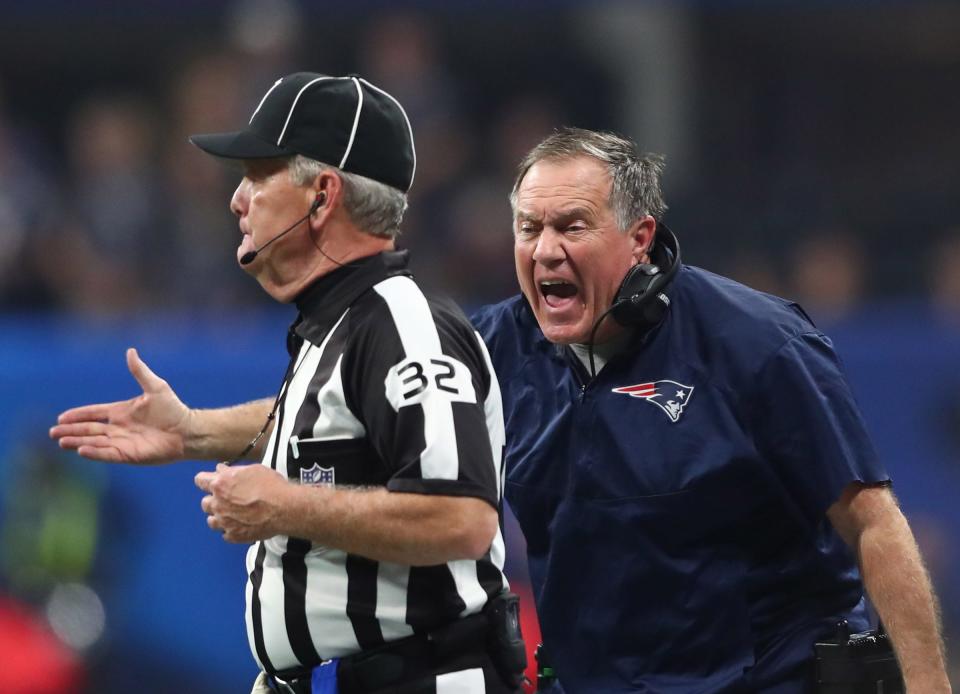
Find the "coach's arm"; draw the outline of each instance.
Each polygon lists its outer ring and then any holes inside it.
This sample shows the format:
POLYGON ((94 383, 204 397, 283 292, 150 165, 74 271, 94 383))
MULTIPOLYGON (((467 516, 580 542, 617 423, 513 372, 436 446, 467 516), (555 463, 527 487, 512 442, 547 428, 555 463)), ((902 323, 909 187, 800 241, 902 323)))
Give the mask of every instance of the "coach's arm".
POLYGON ((201 502, 211 528, 222 531, 227 542, 247 543, 282 535, 304 538, 320 546, 331 547, 372 559, 410 565, 434 565, 460 559, 480 559, 489 549, 497 530, 499 519, 497 510, 486 501, 472 497, 393 492, 383 488, 367 489, 336 488, 294 484, 272 469, 259 465, 236 467, 218 465, 216 472, 199 472, 195 478, 197 486, 208 493, 201 502))
POLYGON ((912 532, 889 487, 855 483, 848 486, 839 500, 828 509, 827 515, 833 526, 857 555, 866 589, 877 612, 888 632, 903 673, 907 691, 917 693, 950 692, 951 688, 945 669, 945 657, 936 599, 912 532))
MULTIPOLYGON (((132 347, 126 354, 128 368, 142 389, 142 394, 128 400, 77 407, 63 412, 49 433, 63 449, 76 450, 79 455, 94 460, 142 465, 166 464, 178 460, 228 460, 238 456, 266 422, 271 409, 272 399, 263 399, 227 408, 204 410, 188 408, 179 398, 166 381, 154 374, 132 347)), ((270 432, 269 426, 255 448, 248 453, 249 458, 259 457, 270 432)))

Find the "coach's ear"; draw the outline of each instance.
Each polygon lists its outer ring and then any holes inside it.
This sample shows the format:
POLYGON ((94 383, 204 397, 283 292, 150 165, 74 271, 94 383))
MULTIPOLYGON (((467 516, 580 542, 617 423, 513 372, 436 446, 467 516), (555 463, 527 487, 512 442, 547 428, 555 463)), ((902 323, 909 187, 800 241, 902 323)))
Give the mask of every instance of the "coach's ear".
POLYGON ((656 230, 656 220, 650 215, 645 215, 634 222, 627 232, 631 238, 632 248, 633 264, 644 263, 649 263, 656 230))

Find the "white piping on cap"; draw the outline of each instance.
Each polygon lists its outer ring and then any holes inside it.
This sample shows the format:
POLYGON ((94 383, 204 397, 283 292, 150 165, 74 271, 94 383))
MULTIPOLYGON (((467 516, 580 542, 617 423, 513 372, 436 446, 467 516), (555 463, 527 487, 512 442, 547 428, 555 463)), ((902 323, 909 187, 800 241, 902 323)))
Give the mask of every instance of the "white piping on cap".
POLYGON ((363 103, 363 94, 362 89, 357 78, 352 78, 356 88, 358 97, 357 107, 354 120, 350 136, 347 145, 346 150, 340 163, 338 168, 343 169, 352 148, 357 130, 363 103))
POLYGON ((277 145, 278 147, 282 146, 282 141, 299 99, 306 89, 320 81, 332 79, 350 79, 348 78, 326 76, 322 76, 312 80, 302 87, 295 98, 291 106, 283 128, 277 141, 277 145))
POLYGON ((270 87, 261 100, 252 115, 248 123, 252 123, 252 119, 253 120, 272 91, 282 82, 283 78, 280 78, 270 87))
POLYGON ((408 183, 407 190, 411 187, 413 182, 416 170, 416 154, 411 124, 405 111, 399 101, 387 92, 374 85, 365 79, 359 78, 369 87, 386 96, 396 104, 404 118, 407 126, 410 137, 411 150, 413 157, 413 168, 411 172, 410 182, 408 183))

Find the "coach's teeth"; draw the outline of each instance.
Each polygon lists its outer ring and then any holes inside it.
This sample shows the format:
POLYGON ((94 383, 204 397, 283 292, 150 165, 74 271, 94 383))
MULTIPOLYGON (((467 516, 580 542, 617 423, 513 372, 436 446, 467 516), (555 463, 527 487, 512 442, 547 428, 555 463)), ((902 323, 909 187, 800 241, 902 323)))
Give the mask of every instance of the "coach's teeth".
POLYGON ((555 296, 561 298, 570 298, 578 293, 577 287, 569 282, 562 280, 547 280, 540 282, 541 293, 545 296, 555 296))

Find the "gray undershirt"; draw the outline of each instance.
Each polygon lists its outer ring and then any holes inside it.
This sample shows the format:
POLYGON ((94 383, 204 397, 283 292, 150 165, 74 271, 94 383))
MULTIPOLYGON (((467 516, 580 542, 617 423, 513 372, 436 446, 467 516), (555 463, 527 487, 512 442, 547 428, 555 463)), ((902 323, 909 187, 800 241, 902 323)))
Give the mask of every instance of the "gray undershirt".
MULTIPOLYGON (((601 344, 595 344, 593 352, 596 371, 598 374, 611 358, 622 351, 630 341, 634 333, 632 329, 622 331, 606 342, 601 344)), ((569 346, 574 354, 583 365, 586 371, 590 373, 589 349, 587 344, 572 343, 569 346)))

